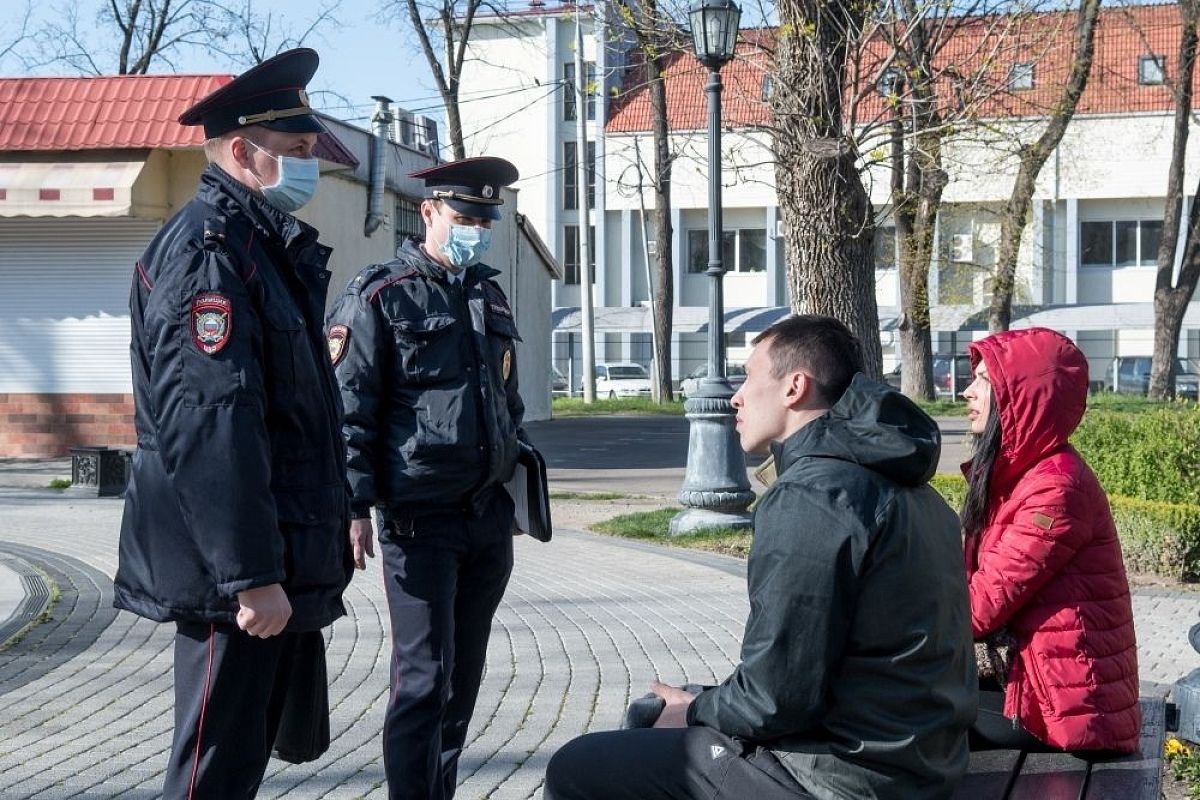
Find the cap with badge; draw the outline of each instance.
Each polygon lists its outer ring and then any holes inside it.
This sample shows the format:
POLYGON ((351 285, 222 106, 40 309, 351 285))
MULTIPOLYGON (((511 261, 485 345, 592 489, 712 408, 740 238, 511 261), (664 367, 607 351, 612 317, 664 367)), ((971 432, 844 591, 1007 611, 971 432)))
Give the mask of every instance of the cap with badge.
POLYGON ((326 129, 313 114, 305 89, 317 69, 320 56, 311 48, 296 48, 279 54, 257 65, 202 99, 180 115, 178 122, 186 126, 203 125, 206 139, 216 137, 241 127, 258 124, 273 130, 291 133, 321 133, 326 129))
POLYGON ((457 212, 472 217, 495 220, 500 219, 499 207, 503 202, 499 190, 519 180, 519 172, 512 163, 502 158, 486 156, 462 159, 412 173, 411 177, 422 179, 426 186, 425 198, 443 200, 457 212))

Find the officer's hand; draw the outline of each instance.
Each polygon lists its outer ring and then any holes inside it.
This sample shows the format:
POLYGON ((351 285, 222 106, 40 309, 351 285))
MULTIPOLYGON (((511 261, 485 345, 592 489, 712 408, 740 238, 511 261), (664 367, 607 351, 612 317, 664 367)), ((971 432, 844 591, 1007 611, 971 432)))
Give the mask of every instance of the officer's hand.
POLYGON ((287 596, 279 583, 238 592, 238 600, 240 607, 236 616, 238 627, 252 636, 267 638, 282 633, 292 614, 292 609, 287 596))
POLYGON ((678 728, 687 727, 687 709, 696 697, 685 690, 654 681, 650 688, 652 693, 659 696, 665 701, 665 705, 653 727, 658 728, 678 728))
POLYGON ((374 558, 373 534, 374 534, 372 521, 369 517, 359 519, 352 519, 349 534, 352 547, 354 562, 357 569, 365 571, 365 563, 364 552, 367 557, 374 558))

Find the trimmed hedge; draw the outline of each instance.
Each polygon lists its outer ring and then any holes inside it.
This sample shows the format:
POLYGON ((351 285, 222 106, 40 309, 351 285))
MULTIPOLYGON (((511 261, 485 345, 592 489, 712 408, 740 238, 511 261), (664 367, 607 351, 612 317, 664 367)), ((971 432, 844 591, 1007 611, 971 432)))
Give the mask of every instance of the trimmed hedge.
MULTIPOLYGON (((1129 571, 1156 575, 1177 580, 1194 581, 1200 578, 1200 505, 1172 503, 1110 495, 1109 501, 1120 539, 1126 567, 1129 571)), ((966 491, 966 480, 960 476, 938 474, 930 482, 931 486, 942 495, 956 512, 961 507, 966 491)))
POLYGON ((1200 506, 1111 496, 1109 500, 1120 538, 1127 570, 1154 574, 1178 580, 1194 581, 1200 578, 1200 506))
POLYGON ((1193 403, 1166 404, 1138 412, 1119 412, 1100 410, 1089 410, 1071 440, 1096 474, 1105 490, 1111 495, 1180 504, 1200 505, 1200 405, 1193 403))

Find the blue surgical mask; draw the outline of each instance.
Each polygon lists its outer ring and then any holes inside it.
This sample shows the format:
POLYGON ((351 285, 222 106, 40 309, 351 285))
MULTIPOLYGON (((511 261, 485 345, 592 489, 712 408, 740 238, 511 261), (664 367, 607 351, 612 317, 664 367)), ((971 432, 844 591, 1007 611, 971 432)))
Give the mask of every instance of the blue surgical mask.
POLYGON ((491 230, 487 228, 462 225, 451 225, 449 231, 446 242, 439 247, 441 251, 455 267, 464 268, 471 266, 479 262, 490 246, 491 230))
POLYGON ((276 159, 278 163, 278 178, 275 184, 268 186, 260 184, 260 188, 265 200, 274 207, 286 213, 292 213, 304 206, 314 195, 319 178, 319 164, 315 158, 299 158, 276 155, 247 139, 247 142, 276 159))

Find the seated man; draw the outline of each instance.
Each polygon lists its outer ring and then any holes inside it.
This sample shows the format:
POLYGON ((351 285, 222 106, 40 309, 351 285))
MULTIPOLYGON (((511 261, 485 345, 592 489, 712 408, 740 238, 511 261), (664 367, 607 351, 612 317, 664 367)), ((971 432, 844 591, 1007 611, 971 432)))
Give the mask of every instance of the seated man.
POLYGON ((589 734, 569 742, 550 761, 545 782, 545 800, 650 800, 654 798, 845 798, 948 798, 968 766, 967 730, 976 713, 975 671, 957 516, 927 484, 937 465, 941 436, 935 423, 904 396, 862 375, 861 346, 848 329, 833 318, 810 315, 787 318, 760 335, 746 365, 747 380, 733 399, 741 445, 749 453, 772 453, 779 477, 757 505, 747 571, 750 607, 739 664, 724 682, 697 695, 657 683, 651 688, 666 704, 654 727, 589 734))

